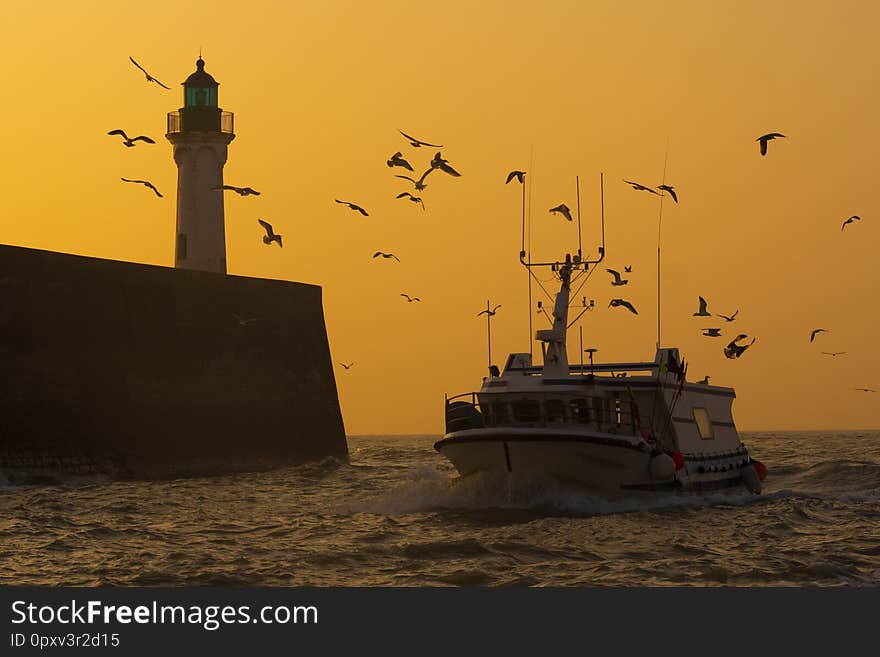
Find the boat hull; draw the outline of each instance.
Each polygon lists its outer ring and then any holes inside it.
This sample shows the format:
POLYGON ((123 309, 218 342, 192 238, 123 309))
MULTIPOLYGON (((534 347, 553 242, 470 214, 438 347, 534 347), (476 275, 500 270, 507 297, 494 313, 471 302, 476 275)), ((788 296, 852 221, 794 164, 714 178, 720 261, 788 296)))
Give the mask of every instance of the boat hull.
POLYGON ((454 465, 460 475, 467 476, 479 473, 503 473, 530 476, 548 476, 561 481, 573 483, 612 495, 660 492, 705 492, 732 489, 746 490, 741 473, 737 468, 724 472, 697 474, 687 464, 678 471, 658 473, 652 462, 659 454, 646 443, 636 438, 597 433, 581 433, 507 429, 461 431, 448 434, 435 444, 435 448, 454 465))

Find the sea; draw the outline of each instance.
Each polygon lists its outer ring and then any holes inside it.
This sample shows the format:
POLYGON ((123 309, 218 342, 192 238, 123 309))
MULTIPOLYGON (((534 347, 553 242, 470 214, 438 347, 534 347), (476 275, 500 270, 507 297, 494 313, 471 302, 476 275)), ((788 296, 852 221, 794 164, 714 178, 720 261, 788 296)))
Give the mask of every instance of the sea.
POLYGON ((763 494, 663 495, 650 499, 603 499, 588 491, 548 481, 514 481, 504 478, 463 478, 432 448, 437 436, 350 436, 348 462, 333 460, 264 472, 159 481, 64 480, 37 486, 13 486, 0 478, 0 585, 149 586, 378 586, 410 587, 539 586, 597 587, 734 586, 859 587, 880 585, 880 431, 744 432, 749 452, 768 467, 763 494))

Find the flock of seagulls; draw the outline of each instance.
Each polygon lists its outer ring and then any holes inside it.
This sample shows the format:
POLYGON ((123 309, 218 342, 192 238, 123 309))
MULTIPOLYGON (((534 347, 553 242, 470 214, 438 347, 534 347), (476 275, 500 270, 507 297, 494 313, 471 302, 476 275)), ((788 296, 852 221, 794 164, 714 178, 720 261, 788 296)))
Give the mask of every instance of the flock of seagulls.
MULTIPOLYGON (((407 180, 418 193, 427 188, 426 178, 434 171, 441 171, 452 177, 462 176, 438 150, 427 167, 418 178, 402 174, 395 174, 396 178, 407 180)), ((658 196, 669 195, 677 205, 679 201, 678 195, 673 186, 663 183, 654 188, 635 181, 623 179, 634 191, 644 191, 658 196)), ((753 337, 749 343, 740 343, 748 338, 748 334, 740 333, 723 348, 725 357, 733 359, 739 358, 757 340, 753 337)), ((123 129, 109 130, 108 135, 121 137, 123 145, 128 148, 134 147, 136 143, 155 144, 154 140, 145 134, 129 137, 123 129)), ((281 236, 268 221, 258 218, 258 223, 264 229, 263 244, 277 243, 280 249, 283 245, 281 236)), ((415 169, 401 151, 396 151, 385 161, 389 168, 401 168, 415 174, 415 169)), ((232 191, 241 196, 259 196, 260 192, 250 187, 223 185, 211 189, 219 192, 232 191)), ((776 131, 758 137, 760 156, 766 156, 769 142, 787 136, 776 131)), ((443 145, 424 141, 398 130, 414 149, 426 147, 441 149, 443 145)), ((153 83, 167 90, 171 89, 153 76, 130 55, 130 62, 143 73, 147 83, 153 83)), ((557 214, 572 223, 573 218, 569 207, 563 203, 549 209, 550 214, 557 214)), ((624 308, 634 315, 639 315, 632 303, 622 298, 613 298, 608 306, 624 308)), ((404 191, 396 195, 395 199, 405 199, 426 209, 423 199, 409 191, 404 191)), ((159 199, 164 197, 149 180, 122 178, 122 182, 140 184, 153 191, 159 199)), ((524 185, 526 172, 521 170, 512 170, 506 175, 505 184, 516 181, 524 185)), ((364 217, 370 216, 366 209, 357 203, 336 199, 336 203, 344 205, 364 217)), ((610 284, 616 288, 629 284, 616 269, 605 269, 613 278, 610 284)), ((699 295, 699 309, 692 315, 698 317, 711 317, 706 299, 699 295)), ((713 338, 722 337, 721 327, 709 327, 702 330, 702 336, 713 338)), ((401 261, 396 254, 377 250, 372 257, 401 261)), ((850 224, 861 221, 860 215, 852 215, 842 222, 841 233, 850 224)), ((732 315, 716 314, 717 317, 729 323, 734 322, 740 310, 736 310, 732 315)), ((823 327, 810 331, 810 343, 814 342, 818 334, 828 332, 823 327)), ((500 303, 496 308, 482 310, 477 316, 485 314, 492 318, 500 307, 500 303)), ((408 303, 421 302, 420 298, 401 293, 408 303)), ((821 352, 831 358, 846 354, 845 351, 821 352)), ((253 321, 235 316, 239 323, 243 326, 253 321)), ((699 383, 708 385, 709 379, 707 374, 699 383)), ((624 266, 624 273, 632 273, 632 266, 624 266)), ((347 371, 353 363, 339 363, 347 371)), ((878 392, 870 388, 855 388, 865 392, 878 392)))
MULTIPOLYGON (((740 333, 722 349, 724 356, 730 359, 738 359, 757 341, 753 336, 749 342, 744 342, 749 336, 744 333, 740 333)), ((679 200, 673 185, 659 184, 656 189, 632 180, 623 179, 624 183, 631 186, 635 191, 643 191, 658 195, 668 194, 677 205, 679 200)), ((784 133, 772 132, 759 136, 756 140, 759 144, 760 156, 766 156, 769 142, 776 139, 785 138, 784 133)), ((702 296, 698 296, 698 310, 692 316, 704 318, 714 316, 708 310, 708 301, 702 296)), ((624 299, 611 299, 609 306, 626 308, 634 315, 638 314, 633 305, 624 299)), ((606 270, 613 278, 611 286, 624 286, 630 281, 623 278, 619 272, 610 268, 606 270)), ((702 329, 702 336, 712 338, 722 337, 722 327, 707 327, 702 329)), ((718 313, 714 315, 728 323, 734 322, 739 312, 739 308, 730 315, 718 313)), ((852 215, 842 222, 841 232, 850 224, 861 221, 860 215, 852 215)), ((817 336, 829 331, 823 327, 810 331, 809 342, 814 342, 817 336)), ((846 354, 846 351, 822 351, 821 354, 834 358, 846 354)), ((856 390, 867 392, 877 392, 870 388, 856 388, 856 390)), ((709 375, 697 383, 708 385, 709 375)), ((625 273, 629 273, 632 269, 626 266, 625 273)), ((558 207, 551 209, 551 212, 560 211, 558 207)))
MULTIPOLYGON (((136 146, 137 142, 142 142, 145 144, 155 144, 156 142, 150 137, 146 135, 138 135, 130 138, 123 129, 113 129, 106 134, 109 136, 117 136, 121 137, 123 145, 128 148, 136 146)), ((141 184, 154 192, 157 197, 163 198, 163 196, 152 182, 147 180, 123 178, 121 178, 122 182, 141 184)), ((129 58, 133 65, 143 72, 148 83, 154 83, 168 90, 171 89, 148 73, 136 60, 129 56, 129 58)))
MULTIPOLYGON (((398 150, 385 160, 385 164, 393 170, 402 168, 413 175, 399 174, 394 174, 395 178, 407 181, 415 192, 424 192, 428 185, 426 181, 427 177, 435 171, 441 171, 452 177, 461 177, 460 173, 450 164, 449 160, 443 157, 442 151, 438 150, 432 158, 424 171, 416 177, 414 162, 407 158, 403 152, 398 150)), ((414 148, 419 149, 424 147, 441 149, 444 145, 421 140, 398 129, 401 136, 414 148)), ((423 197, 405 189, 396 195, 395 199, 405 200, 421 207, 422 211, 427 210, 423 197)), ((343 205, 365 217, 370 216, 367 210, 358 203, 343 200, 335 199, 336 203, 343 205)), ((372 259, 396 260, 399 264, 401 260, 395 253, 378 250, 372 254, 372 259)), ((410 304, 423 301, 420 297, 401 292, 400 297, 410 304)), ((339 363, 344 369, 348 370, 352 364, 339 363)))

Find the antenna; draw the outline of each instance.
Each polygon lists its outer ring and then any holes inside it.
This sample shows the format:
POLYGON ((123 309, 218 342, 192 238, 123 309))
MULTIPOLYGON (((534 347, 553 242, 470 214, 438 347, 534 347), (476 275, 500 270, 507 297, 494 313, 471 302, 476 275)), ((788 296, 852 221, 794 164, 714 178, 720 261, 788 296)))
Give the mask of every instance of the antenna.
MULTIPOLYGON (((529 334, 528 338, 530 361, 533 357, 533 330, 532 305, 532 276, 530 267, 527 267, 528 289, 528 302, 529 334)), ((528 224, 529 228, 528 235, 528 254, 527 258, 529 266, 531 263, 531 221, 530 223, 531 213, 532 185, 529 183, 528 196, 528 224)), ((530 145, 530 150, 528 180, 530 182, 534 175, 533 160, 533 145, 530 145)), ((525 203, 523 209, 523 221, 525 226, 526 216, 525 203)), ((524 182, 523 196, 525 200, 525 187, 526 183, 524 182)))
POLYGON ((582 257, 582 248, 581 225, 580 195, 579 188, 579 178, 580 177, 576 176, 576 184, 577 206, 578 228, 578 250, 579 262, 582 257))
POLYGON ((600 194, 601 216, 601 232, 602 244, 600 252, 600 256, 604 259, 605 251, 605 226, 604 203, 604 174, 600 171, 600 194))
POLYGON ((579 336, 580 368, 580 372, 583 377, 584 370, 583 353, 584 355, 583 344, 583 337, 582 326, 579 326, 579 336))
MULTIPOLYGON (((660 197, 660 202, 658 224, 657 268, 657 342, 656 347, 659 351, 661 343, 661 238, 662 216, 664 193, 660 197)), ((665 185, 666 170, 667 166, 669 145, 669 138, 667 137, 666 149, 664 159, 663 175, 661 184, 665 185)))

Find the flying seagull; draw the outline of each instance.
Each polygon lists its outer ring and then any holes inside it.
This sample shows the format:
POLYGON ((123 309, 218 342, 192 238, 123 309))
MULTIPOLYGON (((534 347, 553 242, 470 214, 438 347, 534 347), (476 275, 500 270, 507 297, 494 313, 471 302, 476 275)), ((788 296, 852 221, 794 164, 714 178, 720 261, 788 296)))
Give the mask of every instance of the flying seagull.
POLYGON ((477 318, 481 315, 486 314, 489 316, 494 316, 496 313, 498 308, 502 307, 501 304, 497 304, 492 310, 486 309, 485 309, 478 313, 477 318))
POLYGON ((624 182, 632 186, 633 189, 639 191, 647 191, 654 194, 659 195, 657 191, 649 187, 642 185, 639 183, 627 180, 624 179, 624 182))
POLYGON ((353 362, 347 364, 340 362, 339 364, 346 370, 350 369, 355 363, 353 362))
POLYGON ((694 313, 693 312, 693 316, 711 316, 711 313, 707 313, 707 301, 701 296, 699 296, 699 311, 694 313))
POLYGON ((728 316, 721 314, 716 315, 728 322, 733 322, 738 314, 739 310, 738 310, 731 315, 732 316, 728 316))
POLYGON ((857 215, 852 215, 854 216, 851 216, 843 222, 841 229, 841 231, 843 231, 846 225, 853 222, 854 221, 861 221, 861 217, 857 215))
POLYGON ((524 178, 526 173, 525 171, 513 170, 508 174, 506 179, 505 184, 508 184, 512 179, 516 178, 520 184, 524 184, 524 178))
POLYGON ((823 351, 822 353, 830 356, 835 357, 839 355, 843 355, 847 353, 848 352, 827 352, 823 351))
POLYGON ((419 140, 406 134, 403 131, 399 130, 400 134, 410 141, 410 144, 414 147, 429 146, 431 147, 442 148, 442 145, 438 145, 425 142, 419 140))
POLYGON ((569 221, 573 221, 570 210, 567 205, 561 204, 555 207, 554 207, 549 210, 550 213, 558 213, 565 217, 569 221))
POLYGON ((282 240, 282 235, 275 233, 271 224, 261 219, 258 219, 258 223, 265 229, 267 235, 263 237, 263 242, 267 245, 271 244, 274 241, 278 243, 279 247, 283 247, 282 240))
POLYGON ((448 160, 442 158, 441 152, 438 151, 431 161, 431 169, 439 169, 455 177, 460 177, 461 174, 448 164, 448 160))
POLYGON ((708 337, 721 337, 720 328, 704 328, 702 335, 708 337))
POLYGON ((399 262, 400 262, 399 258, 395 255, 391 253, 386 253, 379 251, 378 251, 371 257, 376 258, 380 256, 383 258, 387 259, 389 258, 393 258, 399 262))
POLYGON ((360 213, 364 216, 369 216, 367 212, 363 208, 356 204, 349 202, 339 200, 335 199, 336 202, 340 204, 347 205, 351 209, 360 213))
POLYGON ((404 159, 401 152, 396 152, 385 163, 390 167, 400 166, 410 171, 413 171, 413 169, 406 159, 404 159))
POLYGON ((420 302, 421 300, 420 298, 416 297, 411 297, 405 293, 401 293, 401 296, 406 298, 409 303, 416 302, 420 302))
POLYGON ((784 138, 785 135, 778 133, 768 133, 757 138, 756 141, 760 141, 760 152, 762 156, 766 155, 767 149, 767 141, 777 138, 784 138))
POLYGON ((424 190, 427 186, 424 181, 428 174, 430 174, 434 169, 433 167, 430 167, 422 174, 418 180, 406 175, 396 175, 396 177, 407 180, 413 183, 415 190, 420 191, 424 190))
POLYGON ((673 186, 669 185, 662 184, 658 186, 658 189, 669 193, 669 194, 673 199, 676 204, 678 201, 676 192, 674 190, 673 186))
POLYGON ((817 334, 822 332, 826 332, 826 329, 820 328, 812 331, 811 330, 810 339, 811 344, 814 340, 817 334))
POLYGON ((611 284, 614 286, 620 286, 628 284, 628 279, 622 279, 620 273, 615 270, 611 269, 606 269, 607 272, 613 275, 614 279, 611 284))
POLYGON ((638 315, 637 311, 631 303, 623 299, 618 298, 610 300, 609 307, 616 307, 621 306, 627 308, 631 312, 636 315, 638 315))
POLYGON ((142 184, 149 188, 153 190, 158 197, 163 197, 162 195, 151 182, 144 180, 135 180, 131 179, 121 178, 121 180, 126 182, 133 183, 137 183, 142 184))
POLYGON ((136 141, 143 141, 150 144, 155 144, 154 140, 147 136, 141 135, 130 139, 122 129, 116 129, 106 133, 109 135, 120 135, 123 139, 123 144, 127 147, 133 147, 136 141))
POLYGON ((632 266, 625 266, 624 268, 624 272, 627 273, 632 273, 632 266))
POLYGON ((130 56, 129 58, 132 63, 144 73, 148 82, 155 82, 160 86, 166 89, 170 90, 170 87, 168 87, 153 77, 141 66, 130 56))
POLYGON ((748 337, 746 334, 740 334, 724 348, 723 352, 726 357, 730 359, 735 359, 740 357, 757 339, 752 337, 752 341, 748 344, 742 345, 735 344, 740 340, 744 339, 748 337))
POLYGON ((874 389, 864 388, 856 388, 854 389, 858 391, 869 392, 876 392, 878 391, 874 389))
POLYGON ((403 192, 395 197, 397 198, 408 198, 411 202, 416 203, 420 203, 424 211, 425 207, 423 201, 421 197, 415 196, 409 192, 403 192))
POLYGON ((253 189, 249 187, 238 187, 230 185, 224 185, 212 188, 212 191, 225 191, 223 190, 233 191, 242 196, 255 195, 260 195, 260 192, 253 189))

